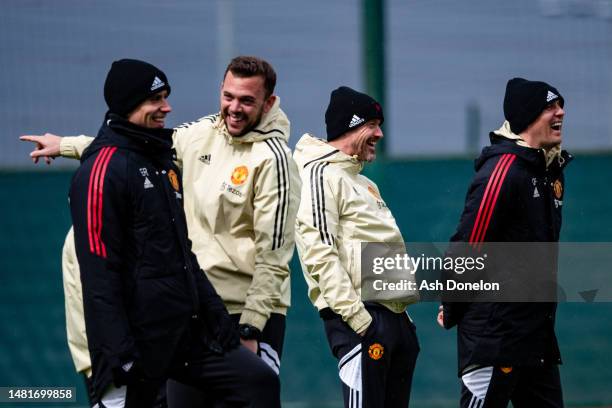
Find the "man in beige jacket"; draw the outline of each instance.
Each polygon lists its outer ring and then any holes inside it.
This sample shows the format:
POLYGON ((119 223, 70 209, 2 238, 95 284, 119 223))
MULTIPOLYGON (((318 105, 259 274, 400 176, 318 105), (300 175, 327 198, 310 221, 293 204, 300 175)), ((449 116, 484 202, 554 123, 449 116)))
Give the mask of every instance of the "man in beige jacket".
MULTIPOLYGON (((233 59, 227 67, 220 94, 220 112, 177 127, 173 136, 178 163, 182 170, 189 235, 200 264, 239 327, 242 343, 261 357, 275 372, 279 371, 285 327, 285 316, 290 303, 289 263, 294 249, 294 220, 299 200, 300 180, 287 144, 290 130, 289 120, 280 107, 280 100, 274 93, 276 75, 269 63, 258 58, 241 56, 233 59)), ((86 136, 61 138, 47 133, 43 136, 25 136, 21 139, 37 143, 39 148, 30 154, 34 158, 58 156, 77 158, 92 140, 86 136)))
POLYGON ((375 145, 384 136, 380 127, 384 119, 381 106, 372 98, 347 87, 341 87, 333 91, 325 117, 327 129, 327 141, 305 134, 297 144, 294 157, 299 167, 303 184, 301 200, 296 223, 296 242, 311 301, 320 313, 332 353, 339 361, 339 375, 342 382, 345 407, 408 407, 412 376, 419 348, 414 325, 406 313, 407 305, 419 299, 416 290, 400 300, 364 302, 361 295, 361 244, 365 242, 393 243, 403 246, 403 239, 395 220, 382 198, 376 185, 360 173, 365 163, 373 161, 376 156, 375 145))

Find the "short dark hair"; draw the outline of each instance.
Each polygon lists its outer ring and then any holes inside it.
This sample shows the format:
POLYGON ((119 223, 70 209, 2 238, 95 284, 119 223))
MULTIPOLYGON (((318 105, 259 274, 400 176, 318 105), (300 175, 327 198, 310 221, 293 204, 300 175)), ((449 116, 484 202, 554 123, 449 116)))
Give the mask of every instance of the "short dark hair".
POLYGON ((264 78, 265 96, 267 98, 273 94, 276 83, 276 74, 272 66, 265 60, 252 56, 239 56, 232 59, 225 70, 224 80, 229 70, 234 76, 245 78, 256 76, 261 76, 264 78))

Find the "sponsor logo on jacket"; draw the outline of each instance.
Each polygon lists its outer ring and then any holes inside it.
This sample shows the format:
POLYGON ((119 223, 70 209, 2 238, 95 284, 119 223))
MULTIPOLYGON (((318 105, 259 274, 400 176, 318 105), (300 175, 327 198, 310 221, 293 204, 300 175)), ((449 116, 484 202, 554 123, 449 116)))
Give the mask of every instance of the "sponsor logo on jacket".
POLYGON ((232 187, 230 184, 223 181, 221 184, 220 191, 226 191, 230 193, 239 197, 243 197, 243 193, 241 191, 236 188, 232 187))

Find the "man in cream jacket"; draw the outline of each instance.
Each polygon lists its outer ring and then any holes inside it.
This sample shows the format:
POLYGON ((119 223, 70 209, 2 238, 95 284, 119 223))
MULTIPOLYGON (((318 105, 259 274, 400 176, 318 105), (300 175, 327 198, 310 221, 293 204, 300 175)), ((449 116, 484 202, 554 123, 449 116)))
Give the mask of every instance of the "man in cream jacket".
POLYGON ((326 115, 327 141, 305 134, 297 144, 294 157, 299 167, 302 180, 302 195, 296 223, 296 241, 304 274, 309 290, 309 298, 320 313, 332 353, 339 361, 339 375, 342 381, 345 407, 408 407, 413 372, 419 348, 414 325, 406 313, 407 304, 419 300, 416 291, 399 301, 363 302, 361 296, 361 244, 365 242, 399 243, 403 245, 403 239, 394 218, 384 202, 376 185, 360 173, 365 163, 373 161, 376 155, 375 145, 384 136, 380 127, 384 119, 381 106, 372 98, 347 87, 340 87, 332 92, 326 115))

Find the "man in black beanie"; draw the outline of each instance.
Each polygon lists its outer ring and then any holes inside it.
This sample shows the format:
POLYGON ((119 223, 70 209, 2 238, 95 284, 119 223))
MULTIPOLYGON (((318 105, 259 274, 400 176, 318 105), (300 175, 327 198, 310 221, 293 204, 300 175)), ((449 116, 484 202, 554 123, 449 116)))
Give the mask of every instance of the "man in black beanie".
POLYGON ((279 407, 279 382, 274 372, 258 357, 239 344, 238 333, 222 301, 201 269, 191 248, 183 206, 183 189, 180 172, 173 160, 172 141, 173 130, 164 128, 165 116, 172 110, 167 100, 171 88, 165 73, 144 61, 124 59, 113 63, 105 82, 104 95, 109 109, 98 135, 84 152, 70 188, 70 202, 76 249, 82 283, 85 322, 92 374, 91 380, 92 402, 99 407, 152 407, 159 388, 170 378, 212 393, 232 406, 279 407))
POLYGON ((503 108, 505 117, 509 124, 511 132, 519 136, 529 146, 535 148, 542 148, 549 150, 561 144, 561 130, 564 113, 563 109, 564 100, 558 90, 544 82, 531 81, 521 78, 513 78, 507 82, 503 108))
MULTIPOLYGON (((485 147, 475 164, 476 174, 468 190, 464 209, 456 232, 450 239, 454 242, 462 242, 480 252, 486 242, 524 242, 521 252, 530 253, 530 248, 540 248, 537 254, 526 260, 523 253, 510 256, 525 262, 501 262, 496 267, 502 272, 510 268, 512 276, 529 276, 522 291, 532 290, 539 277, 549 273, 555 277, 558 253, 556 243, 559 239, 565 190, 563 170, 572 157, 560 147, 564 113, 564 99, 557 89, 544 82, 515 78, 508 81, 504 101, 504 113, 506 120, 500 129, 490 133, 491 146, 485 147)), ((511 400, 514 408, 545 407, 564 407, 558 366, 561 360, 554 328, 556 305, 554 295, 526 303, 520 293, 505 293, 507 303, 465 302, 443 302, 438 315, 438 323, 446 329, 457 326, 459 364, 458 373, 461 380, 461 407, 506 407, 511 400)))
POLYGON ((342 384, 345 407, 408 407, 412 378, 419 347, 414 325, 406 312, 408 304, 416 302, 419 297, 415 290, 399 297, 385 297, 385 300, 366 301, 361 298, 362 284, 360 262, 361 243, 370 242, 399 245, 404 248, 402 235, 390 211, 381 197, 377 185, 360 173, 365 163, 374 161, 376 154, 376 144, 384 136, 381 128, 384 118, 380 104, 367 95, 344 86, 332 91, 326 114, 327 141, 305 134, 296 145, 294 157, 299 166, 302 183, 302 196, 296 222, 296 242, 311 301, 319 311, 332 353, 339 361, 339 374, 342 384))

